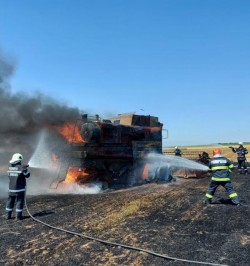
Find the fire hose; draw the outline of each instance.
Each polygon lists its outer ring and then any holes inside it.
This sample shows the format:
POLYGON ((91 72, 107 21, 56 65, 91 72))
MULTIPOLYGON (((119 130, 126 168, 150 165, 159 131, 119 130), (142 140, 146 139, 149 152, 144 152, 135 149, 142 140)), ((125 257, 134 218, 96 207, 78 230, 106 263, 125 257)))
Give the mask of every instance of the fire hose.
POLYGON ((157 253, 153 251, 133 246, 114 242, 109 241, 97 238, 87 235, 68 230, 51 225, 40 220, 34 217, 29 210, 26 199, 26 195, 25 197, 25 206, 27 211, 29 215, 33 220, 46 226, 53 229, 84 238, 102 243, 106 245, 108 245, 120 247, 137 251, 144 252, 151 255, 162 258, 175 261, 179 261, 184 262, 198 264, 206 265, 219 266, 227 266, 229 265, 212 263, 207 262, 195 261, 184 259, 177 258, 158 253, 157 253))

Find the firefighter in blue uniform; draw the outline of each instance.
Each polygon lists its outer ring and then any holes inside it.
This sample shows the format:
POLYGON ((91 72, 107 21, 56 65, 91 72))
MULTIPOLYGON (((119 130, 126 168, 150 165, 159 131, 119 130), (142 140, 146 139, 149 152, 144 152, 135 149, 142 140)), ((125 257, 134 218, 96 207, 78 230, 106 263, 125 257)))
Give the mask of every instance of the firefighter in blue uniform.
POLYGON ((209 187, 205 196, 204 204, 208 204, 212 203, 212 199, 218 186, 223 186, 226 190, 233 204, 238 205, 240 204, 239 198, 232 185, 230 175, 234 166, 231 162, 231 161, 224 157, 221 153, 221 149, 218 148, 213 150, 213 157, 210 161, 208 166, 209 170, 212 174, 211 182, 210 183, 209 187))
POLYGON ((248 150, 244 147, 242 142, 239 142, 239 146, 238 148, 230 147, 228 148, 231 148, 234 153, 237 153, 238 168, 238 172, 242 174, 242 173, 244 174, 248 174, 248 172, 246 162, 246 156, 245 156, 248 152, 248 150), (243 171, 241 170, 244 169, 243 171))
POLYGON ((7 202, 6 209, 7 215, 7 219, 11 219, 12 212, 14 207, 16 201, 16 220, 22 220, 23 216, 22 215, 24 204, 26 181, 26 180, 30 175, 27 164, 26 167, 22 165, 23 156, 19 153, 15 153, 10 161, 10 165, 8 169, 9 185, 9 196, 7 202))

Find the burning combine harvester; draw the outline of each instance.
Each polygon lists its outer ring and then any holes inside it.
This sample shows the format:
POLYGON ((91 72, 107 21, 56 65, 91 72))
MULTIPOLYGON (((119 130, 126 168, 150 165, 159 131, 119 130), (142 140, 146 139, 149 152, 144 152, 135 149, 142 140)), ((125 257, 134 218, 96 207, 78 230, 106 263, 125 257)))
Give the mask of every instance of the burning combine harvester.
POLYGON ((170 181, 166 167, 153 172, 148 169, 148 165, 145 159, 147 154, 152 153, 162 154, 162 130, 163 124, 159 122, 157 117, 151 116, 137 115, 133 113, 119 115, 111 120, 102 120, 98 115, 91 117, 84 115, 73 124, 69 124, 65 125, 59 129, 59 133, 65 137, 72 148, 66 164, 61 164, 57 180, 53 185, 62 183, 70 183, 75 182, 79 184, 85 184, 90 182, 99 181, 103 183, 105 188, 120 188, 148 182, 159 179, 163 181, 170 181))

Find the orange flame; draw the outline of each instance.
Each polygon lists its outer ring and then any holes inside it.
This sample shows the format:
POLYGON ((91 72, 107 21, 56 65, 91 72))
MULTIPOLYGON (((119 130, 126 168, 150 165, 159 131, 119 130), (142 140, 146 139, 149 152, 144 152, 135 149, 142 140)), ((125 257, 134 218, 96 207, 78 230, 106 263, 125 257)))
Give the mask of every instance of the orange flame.
POLYGON ((65 123, 64 125, 60 126, 57 127, 58 133, 64 137, 69 143, 74 142, 74 143, 83 142, 83 140, 79 132, 78 126, 76 124, 72 123, 65 123))
POLYGON ((143 180, 147 180, 149 177, 149 165, 150 164, 146 163, 143 170, 142 175, 143 176, 141 176, 143 180))
POLYGON ((67 173, 64 183, 68 184, 77 182, 80 176, 81 178, 81 179, 86 177, 87 179, 88 175, 88 174, 83 171, 84 170, 78 167, 69 167, 67 173))

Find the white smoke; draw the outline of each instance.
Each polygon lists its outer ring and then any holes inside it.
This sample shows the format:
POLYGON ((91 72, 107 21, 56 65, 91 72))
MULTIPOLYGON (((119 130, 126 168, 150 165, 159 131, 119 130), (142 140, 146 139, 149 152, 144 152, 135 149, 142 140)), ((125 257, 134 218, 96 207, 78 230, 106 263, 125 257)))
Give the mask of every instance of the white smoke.
POLYGON ((101 192, 102 188, 102 183, 89 183, 84 185, 80 185, 76 183, 65 183, 62 181, 56 180, 57 175, 57 171, 40 168, 29 168, 31 175, 27 180, 27 184, 26 195, 34 195, 57 194, 95 194, 101 192))
POLYGON ((98 193, 102 191, 102 184, 100 183, 91 183, 84 185, 80 185, 76 183, 64 184, 62 182, 61 187, 59 183, 59 185, 57 189, 55 191, 51 190, 49 191, 50 195, 51 193, 54 194, 94 194, 98 193))
POLYGON ((5 198, 7 197, 8 189, 8 179, 7 174, 6 172, 5 176, 0 176, 0 198, 5 198))
POLYGON ((84 185, 80 185, 76 183, 72 183, 66 184, 61 179, 66 177, 66 171, 64 176, 59 179, 59 174, 60 168, 63 164, 66 168, 69 163, 70 158, 60 158, 59 161, 53 162, 51 156, 54 152, 55 149, 57 152, 62 153, 67 149, 67 145, 63 142, 59 142, 55 143, 55 140, 51 134, 48 130, 43 130, 40 135, 38 141, 37 147, 30 159, 29 163, 31 176, 28 180, 27 185, 27 195, 55 194, 92 194, 99 193, 102 188, 102 183, 89 183, 84 185))

